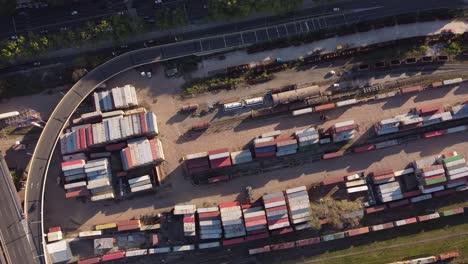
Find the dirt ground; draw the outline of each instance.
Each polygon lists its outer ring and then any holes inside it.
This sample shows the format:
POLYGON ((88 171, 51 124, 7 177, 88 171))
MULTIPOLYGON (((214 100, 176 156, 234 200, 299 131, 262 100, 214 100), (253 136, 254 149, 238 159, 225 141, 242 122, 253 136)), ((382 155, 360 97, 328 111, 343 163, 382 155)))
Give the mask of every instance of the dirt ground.
POLYGON ((180 160, 186 154, 226 147, 232 151, 242 148, 254 137, 262 133, 278 129, 283 131, 282 135, 286 136, 299 129, 313 125, 330 126, 336 122, 353 119, 360 125, 360 132, 365 133, 376 121, 406 112, 410 109, 418 106, 438 104, 449 105, 468 100, 468 87, 465 83, 460 87, 446 88, 428 91, 415 95, 399 96, 342 109, 336 109, 328 113, 332 121, 322 123, 317 115, 313 114, 297 117, 278 117, 230 125, 226 129, 201 135, 195 140, 188 140, 182 137, 186 129, 196 118, 186 117, 176 114, 180 106, 179 91, 178 87, 183 83, 183 79, 165 79, 160 70, 150 79, 140 77, 136 71, 130 71, 109 82, 110 86, 132 83, 138 88, 138 95, 142 104, 157 114, 160 132, 167 160, 163 167, 166 175, 163 181, 164 188, 155 195, 149 195, 123 201, 111 201, 95 203, 64 199, 64 189, 57 184, 57 178, 61 176, 58 162, 54 162, 49 171, 47 184, 45 217, 46 227, 60 225, 67 231, 90 230, 96 224, 128 219, 150 213, 170 210, 177 203, 193 203, 199 206, 207 206, 237 199, 247 185, 253 186, 253 195, 255 199, 266 193, 274 192, 301 185, 308 185, 330 177, 342 176, 357 171, 369 172, 376 169, 387 167, 402 169, 411 161, 418 158, 451 150, 455 150, 464 155, 468 155, 468 135, 464 133, 413 142, 407 144, 368 153, 350 155, 336 160, 329 160, 289 169, 280 170, 255 176, 235 179, 229 182, 208 186, 195 186, 184 178, 180 160))

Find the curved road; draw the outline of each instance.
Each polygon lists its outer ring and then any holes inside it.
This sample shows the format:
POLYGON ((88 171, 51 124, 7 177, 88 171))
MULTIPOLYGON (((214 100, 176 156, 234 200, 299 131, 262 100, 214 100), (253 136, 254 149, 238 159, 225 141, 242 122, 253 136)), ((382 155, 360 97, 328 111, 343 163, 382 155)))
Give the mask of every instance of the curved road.
MULTIPOLYGON (((195 54, 199 55, 233 49, 282 37, 287 37, 328 28, 333 28, 340 25, 360 21, 364 18, 369 19, 381 16, 382 11, 387 15, 393 15, 410 12, 421 9, 417 6, 413 5, 404 9, 385 9, 385 7, 357 10, 344 13, 338 13, 333 15, 308 19, 247 31, 181 42, 138 50, 123 54, 101 65, 90 72, 73 86, 64 96, 51 115, 37 143, 30 165, 25 198, 25 210, 33 239, 38 251, 38 256, 44 254, 45 244, 42 232, 43 228, 43 222, 42 209, 44 198, 45 181, 51 159, 60 135, 73 113, 83 100, 95 90, 100 84, 117 75, 129 69, 139 66, 195 54)), ((445 0, 439 2, 432 0, 429 8, 439 8, 448 4, 445 0)), ((451 7, 459 7, 464 6, 463 1, 449 1, 451 7)), ((423 9, 427 9, 429 5, 425 5, 423 9)))

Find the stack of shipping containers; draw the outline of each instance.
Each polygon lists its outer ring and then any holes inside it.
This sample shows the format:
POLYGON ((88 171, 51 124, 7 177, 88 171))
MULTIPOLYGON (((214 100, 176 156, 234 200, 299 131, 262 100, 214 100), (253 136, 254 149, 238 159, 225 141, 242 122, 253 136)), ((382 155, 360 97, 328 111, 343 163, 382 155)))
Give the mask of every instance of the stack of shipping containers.
POLYGON ((126 85, 123 87, 115 87, 110 91, 94 92, 94 99, 96 111, 104 112, 109 111, 116 109, 121 109, 136 106, 138 105, 137 95, 134 87, 130 85, 126 85))
POLYGON ((423 119, 423 126, 426 126, 435 124, 451 120, 452 116, 450 112, 444 112, 444 108, 443 107, 439 105, 434 105, 436 106, 429 106, 418 108, 417 111, 422 119, 423 119))
POLYGON ((298 145, 297 140, 295 139, 289 138, 285 138, 283 139, 276 139, 276 147, 277 149, 276 156, 283 156, 297 153, 298 145))
POLYGON ((455 119, 459 119, 468 117, 468 104, 460 104, 462 105, 453 106, 452 109, 452 117, 455 119))
POLYGON ((377 171, 372 173, 371 178, 373 180, 374 184, 382 184, 390 182, 394 182, 396 180, 395 175, 395 174, 392 169, 385 169, 383 170, 377 171))
POLYGON ((64 187, 66 191, 66 198, 82 196, 89 194, 89 192, 86 187, 87 183, 86 182, 86 176, 84 168, 86 162, 82 159, 77 160, 72 160, 66 161, 61 163, 61 167, 64 174, 64 183, 65 181, 64 187))
POLYGON ((262 207, 258 206, 248 208, 244 209, 243 210, 244 219, 245 223, 245 227, 248 235, 252 235, 257 234, 264 233, 268 232, 267 225, 267 223, 265 211, 262 207))
POLYGON ((220 213, 218 207, 210 207, 208 208, 198 208, 197 210, 199 223, 200 233, 200 239, 220 239, 222 236, 222 230, 220 213))
POLYGON ((97 201, 115 198, 114 191, 112 185, 112 174, 109 162, 107 158, 100 158, 102 159, 90 160, 85 164, 84 169, 87 176, 88 183, 86 188, 91 191, 92 195, 91 200, 93 201, 97 201))
POLYGON ((229 149, 223 148, 225 149, 221 149, 210 151, 208 153, 208 157, 211 169, 215 169, 230 166, 232 165, 231 160, 230 154, 228 150, 229 149))
POLYGON ((387 134, 394 133, 399 131, 400 119, 396 117, 388 119, 385 119, 380 121, 374 125, 375 131, 377 135, 382 135, 387 134))
POLYGON ((130 187, 132 193, 141 191, 148 190, 152 189, 153 186, 149 175, 146 175, 142 176, 134 178, 128 180, 128 183, 130 187))
POLYGON ((447 183, 447 188, 451 188, 466 184, 465 183, 468 176, 468 167, 465 159, 463 155, 459 155, 455 152, 448 155, 444 155, 443 159, 441 161, 445 169, 447 176, 449 180, 447 183))
POLYGON ((72 131, 64 134, 60 136, 61 152, 63 154, 68 154, 82 151, 86 151, 88 149, 88 145, 87 134, 90 129, 91 125, 84 125, 80 126, 71 128, 72 131))
POLYGON ((384 203, 404 198, 401 187, 398 181, 394 181, 392 182, 381 184, 376 186, 376 190, 380 201, 384 203))
POLYGON ((115 109, 122 109, 131 107, 139 105, 138 104, 137 96, 136 94, 135 87, 127 84, 128 85, 126 85, 122 87, 116 87, 111 90, 114 104, 115 109))
POLYGON ((304 186, 294 188, 286 190, 286 195, 287 203, 289 211, 290 220, 293 225, 301 224, 302 223, 307 222, 311 219, 311 215, 310 202, 306 187, 304 186))
POLYGON ((121 150, 120 152, 124 170, 129 170, 138 167, 161 162, 165 159, 161 141, 158 139, 153 139, 149 140, 145 138, 138 139, 130 140, 129 139, 127 147, 121 150))
POLYGON ((298 142, 298 150, 302 152, 305 151, 314 150, 318 149, 319 145, 319 134, 316 130, 316 129, 312 127, 304 130, 300 130, 295 132, 294 134, 298 142))
POLYGON ((243 220, 242 211, 239 202, 228 202, 226 203, 222 203, 219 205, 221 214, 221 218, 224 231, 224 237, 228 239, 228 238, 241 237, 245 236, 246 234, 245 228, 243 220))
POLYGON ((201 153, 189 154, 184 157, 186 168, 187 166, 188 174, 191 175, 194 173, 201 172, 208 170, 209 170, 210 166, 208 156, 208 152, 199 152, 201 153))
POLYGON ((359 178, 357 179, 356 179, 349 181, 346 182, 345 185, 347 189, 347 193, 349 194, 354 193, 365 191, 369 190, 368 189, 367 183, 366 179, 363 179, 359 178))
POLYGON ((252 153, 249 151, 251 150, 241 150, 243 151, 231 152, 231 160, 233 165, 247 163, 252 161, 253 160, 252 153))
POLYGON ((193 213, 189 214, 184 214, 183 219, 183 224, 184 236, 189 236, 193 237, 196 236, 196 231, 195 214, 193 213))
POLYGON ((262 197, 266 211, 267 218, 268 222, 268 226, 269 230, 271 230, 288 227, 290 226, 288 215, 288 211, 286 205, 286 201, 283 192, 279 192, 277 193, 269 194, 262 197))
POLYGON ((130 220, 117 222, 117 228, 119 232, 124 231, 128 231, 133 230, 140 229, 141 224, 139 219, 135 220, 130 220))
POLYGON ((259 138, 254 140, 254 145, 255 157, 258 158, 275 156, 276 152, 276 143, 273 137, 267 137, 263 138, 259 138))
POLYGON ((337 123, 333 126, 331 131, 333 142, 340 142, 347 141, 355 137, 355 130, 356 126, 354 120, 350 120, 350 121, 341 122, 337 123))
POLYGON ((415 161, 414 162, 415 173, 418 180, 418 186, 423 194, 428 194, 439 191, 444 190, 444 184, 447 180, 445 173, 444 167, 437 163, 437 157, 428 157, 423 159, 415 161))
POLYGON ((100 123, 92 124, 91 129, 88 129, 87 134, 89 146, 108 144, 126 139, 143 135, 156 135, 159 133, 157 125, 156 115, 150 111, 146 113, 142 113, 125 116, 118 116, 105 119, 100 123))

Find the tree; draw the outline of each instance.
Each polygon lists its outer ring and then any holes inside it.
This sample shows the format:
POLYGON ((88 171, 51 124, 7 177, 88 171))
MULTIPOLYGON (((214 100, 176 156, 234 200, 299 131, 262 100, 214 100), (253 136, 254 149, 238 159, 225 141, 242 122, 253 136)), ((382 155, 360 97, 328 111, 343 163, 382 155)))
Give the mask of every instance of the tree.
POLYGON ((164 7, 163 7, 156 12, 156 24, 159 30, 164 30, 172 28, 181 26, 187 24, 188 21, 184 11, 183 10, 179 8, 171 9, 164 7))
POLYGON ((459 42, 449 40, 448 43, 449 43, 447 47, 443 50, 450 55, 457 55, 462 53, 462 48, 459 42))
POLYGON ((349 218, 345 218, 344 216, 353 212, 357 211, 361 209, 359 203, 352 202, 345 200, 334 200, 328 197, 323 199, 317 203, 311 203, 311 208, 313 213, 320 219, 327 219, 329 224, 338 229, 342 229, 346 226, 354 227, 354 226, 358 225, 360 220, 361 220, 362 216, 358 216, 349 218))

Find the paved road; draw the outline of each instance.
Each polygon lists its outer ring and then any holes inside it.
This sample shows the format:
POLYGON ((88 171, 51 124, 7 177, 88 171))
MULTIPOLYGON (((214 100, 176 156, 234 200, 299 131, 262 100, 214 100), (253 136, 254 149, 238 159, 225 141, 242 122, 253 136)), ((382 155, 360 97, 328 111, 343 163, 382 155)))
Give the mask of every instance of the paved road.
POLYGON ((27 222, 21 219, 22 212, 21 203, 20 203, 7 165, 2 154, 0 152, 0 172, 1 176, 0 183, 0 220, 0 241, 8 264, 22 264, 37 263, 36 252, 34 245, 27 236, 26 230, 30 229, 23 225, 27 222))
MULTIPOLYGON (((357 4, 353 1, 321 6, 297 11, 293 15, 264 17, 235 23, 230 23, 209 27, 205 26, 202 30, 197 30, 179 34, 173 34, 151 40, 139 41, 128 43, 128 48, 122 49, 111 46, 90 52, 90 55, 116 52, 121 53, 149 46, 174 43, 176 37, 183 40, 207 38, 202 45, 215 47, 225 45, 235 45, 241 42, 247 44, 291 36, 361 21, 426 9, 449 8, 459 8, 467 6, 462 0, 441 1, 435 0, 415 0, 408 3, 403 0, 386 1, 382 0, 362 0, 357 4), (323 16, 324 12, 329 14, 333 7, 339 7, 342 12, 332 14, 327 16, 323 16), (227 37, 212 37, 217 35, 224 35, 227 37), (235 33, 240 31, 247 31, 241 34, 235 33)), ((57 58, 39 60, 43 66, 60 63, 71 64, 78 54, 71 54, 57 58)), ((0 71, 0 75, 32 68, 32 63, 8 67, 0 71)), ((68 23, 73 23, 73 18, 63 18, 68 23)), ((36 21, 34 25, 41 27, 40 22, 36 21)), ((60 22, 54 26, 61 26, 60 22)))
MULTIPOLYGON (((45 126, 32 157, 26 190, 25 208, 28 214, 28 221, 31 227, 31 232, 36 246, 39 250, 39 254, 42 254, 43 242, 42 232, 43 228, 42 209, 44 198, 45 177, 47 173, 50 162, 61 132, 67 124, 70 117, 82 101, 101 83, 131 68, 160 61, 168 60, 193 54, 203 54, 241 47, 279 37, 292 36, 305 32, 327 28, 349 22, 348 15, 339 14, 331 16, 316 18, 310 20, 298 21, 255 30, 228 34, 202 39, 192 40, 137 50, 126 53, 111 60, 94 69, 72 87, 62 99, 51 115, 45 126)), ((365 15, 360 11, 352 14, 354 21, 359 21, 366 17, 375 17, 372 12, 365 15)), ((439 0, 424 0, 425 6, 439 7, 439 0)), ((406 9, 399 8, 396 12, 411 11, 406 4, 406 9)), ((461 1, 443 1, 453 3, 459 5, 461 1)), ((389 8, 384 13, 392 12, 389 8)), ((390 2, 404 2, 399 0, 390 2)), ((414 11, 418 6, 413 6, 414 11)))

